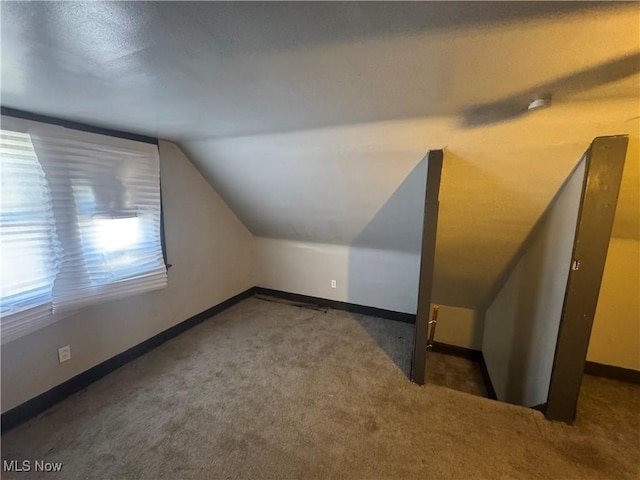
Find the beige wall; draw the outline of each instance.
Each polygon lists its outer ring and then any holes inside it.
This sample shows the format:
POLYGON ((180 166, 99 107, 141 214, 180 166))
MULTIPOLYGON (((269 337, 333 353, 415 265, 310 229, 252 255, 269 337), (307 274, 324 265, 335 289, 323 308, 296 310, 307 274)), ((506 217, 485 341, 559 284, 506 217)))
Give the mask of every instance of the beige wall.
POLYGON ((499 400, 526 406, 533 406, 546 403, 569 271, 586 164, 582 160, 532 234, 518 262, 495 299, 486 311, 483 336, 482 349, 491 379, 499 400))
POLYGON ((168 287, 163 290, 139 295, 85 309, 71 317, 2 346, 2 408, 3 412, 45 391, 164 330, 253 286, 252 269, 253 237, 174 144, 160 141, 160 156, 164 217, 168 260, 173 266, 169 271, 168 287), (65 345, 71 345, 72 359, 62 364, 58 364, 57 349, 65 345))
POLYGON ((610 242, 599 298, 586 360, 640 371, 640 240, 613 237, 610 242))
POLYGON ((439 305, 438 320, 435 337, 435 341, 437 342, 469 348, 476 350, 481 350, 484 325, 484 315, 480 312, 475 310, 445 305, 439 305))
POLYGON ((640 186, 640 142, 636 134, 630 137, 613 227, 613 231, 609 246, 587 357, 591 361, 640 371, 640 186))

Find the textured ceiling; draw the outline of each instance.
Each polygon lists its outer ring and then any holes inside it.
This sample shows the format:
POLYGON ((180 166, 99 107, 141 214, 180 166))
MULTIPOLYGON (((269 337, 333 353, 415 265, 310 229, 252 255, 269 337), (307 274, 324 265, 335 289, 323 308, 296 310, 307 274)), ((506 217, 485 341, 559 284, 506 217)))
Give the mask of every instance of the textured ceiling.
POLYGON ((638 45, 620 43, 629 31, 610 29, 611 4, 542 2, 343 2, 256 3, 236 2, 97 2, 1 2, 2 24, 2 102, 7 106, 178 140, 300 130, 317 127, 457 113, 477 103, 492 102, 531 88, 546 89, 547 84, 632 51, 638 45), (584 45, 561 33, 565 25, 583 14, 601 16, 590 34, 588 55, 583 54, 584 45), (547 39, 527 26, 548 24, 547 39))
POLYGON ((2 105, 175 140, 255 235, 418 252, 424 189, 424 164, 419 163, 428 149, 446 147, 436 269, 436 302, 476 308, 482 305, 500 274, 592 139, 599 135, 629 133, 632 139, 614 231, 619 236, 638 238, 638 90, 640 7, 636 4, 442 2, 438 3, 219 3, 125 2, 63 3, 2 2, 2 105), (527 115, 523 114, 527 102, 536 94, 553 94, 554 107, 527 115))

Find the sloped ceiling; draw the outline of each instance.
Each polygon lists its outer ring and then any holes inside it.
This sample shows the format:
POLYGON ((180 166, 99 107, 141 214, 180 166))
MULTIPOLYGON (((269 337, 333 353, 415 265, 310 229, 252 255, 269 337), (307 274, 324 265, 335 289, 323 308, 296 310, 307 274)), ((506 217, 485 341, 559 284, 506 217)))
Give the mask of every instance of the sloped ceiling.
POLYGON ((446 147, 436 269, 436 302, 480 309, 500 274, 592 139, 599 135, 629 133, 632 140, 614 234, 638 239, 638 225, 639 5, 543 2, 341 3, 248 3, 168 2, 2 3, 2 105, 178 141, 194 163, 255 235, 418 252, 425 169, 421 161, 428 149, 446 147), (553 94, 553 108, 525 115, 526 103, 535 96, 553 94))
POLYGON ((629 112, 639 108, 635 99, 596 104, 584 103, 560 105, 517 120, 474 129, 460 129, 455 118, 413 119, 281 134, 188 142, 185 147, 207 179, 239 215, 255 235, 313 242, 346 244, 419 253, 421 234, 421 213, 426 175, 422 156, 432 146, 445 146, 436 255, 435 302, 472 308, 482 308, 493 287, 526 237, 595 136, 625 133, 632 136, 623 186, 616 221, 617 227, 630 233, 638 231, 638 164, 637 120, 629 121, 629 112))

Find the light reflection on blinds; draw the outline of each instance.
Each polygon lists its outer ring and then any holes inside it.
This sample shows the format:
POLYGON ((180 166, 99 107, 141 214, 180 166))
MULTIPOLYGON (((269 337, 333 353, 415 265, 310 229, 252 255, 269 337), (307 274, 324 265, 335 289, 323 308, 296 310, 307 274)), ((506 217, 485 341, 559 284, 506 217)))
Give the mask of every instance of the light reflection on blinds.
POLYGON ((61 252, 56 233, 50 190, 28 134, 0 130, 1 189, 0 194, 0 294, 3 337, 17 334, 25 330, 25 326, 44 320, 51 312, 52 290, 61 257, 61 252), (10 316, 12 321, 8 323, 3 320, 10 316))
MULTIPOLYGON (((26 270, 32 275, 42 278, 40 271, 53 272, 56 281, 46 283, 52 308, 49 314, 57 315, 90 305, 130 295, 163 288, 167 280, 160 239, 159 157, 156 146, 127 140, 54 127, 29 128, 29 135, 7 133, 7 138, 16 136, 31 141, 30 154, 40 172, 38 188, 26 182, 27 158, 13 155, 12 160, 2 160, 3 188, 5 180, 5 166, 15 165, 15 172, 8 183, 22 185, 35 206, 28 207, 38 212, 45 207, 48 213, 48 228, 55 226, 55 234, 41 229, 43 235, 53 246, 48 252, 43 250, 37 255, 28 254, 32 259, 26 270), (48 202, 43 202, 43 188, 49 193, 48 202)), ((9 329, 15 329, 17 323, 12 311, 4 309, 6 294, 2 291, 2 342, 15 337, 9 329)), ((3 280, 12 273, 2 263, 3 280)), ((2 232, 11 224, 5 220, 3 203, 2 232)), ((16 199, 13 203, 27 208, 28 202, 16 199)), ((17 218, 26 219, 25 212, 18 212, 17 218)), ((3 258, 5 253, 5 244, 3 239, 3 258)))

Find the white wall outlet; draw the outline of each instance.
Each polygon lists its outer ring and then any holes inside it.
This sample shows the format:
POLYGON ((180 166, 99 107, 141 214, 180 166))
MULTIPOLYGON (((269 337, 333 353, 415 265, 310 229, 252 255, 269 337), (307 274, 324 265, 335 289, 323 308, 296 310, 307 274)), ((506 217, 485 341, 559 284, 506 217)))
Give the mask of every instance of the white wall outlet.
POLYGON ((58 353, 59 363, 62 363, 70 359, 71 359, 71 349, 69 345, 68 345, 58 349, 58 353))
POLYGON ((332 278, 331 283, 331 288, 333 288, 333 289, 337 288, 337 284, 336 280, 333 280, 332 278))

